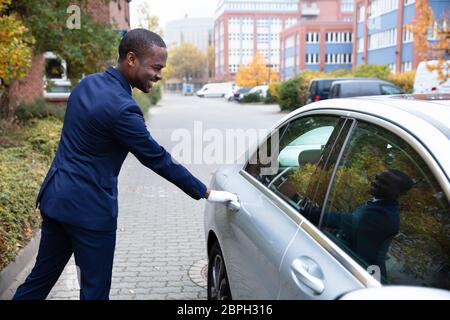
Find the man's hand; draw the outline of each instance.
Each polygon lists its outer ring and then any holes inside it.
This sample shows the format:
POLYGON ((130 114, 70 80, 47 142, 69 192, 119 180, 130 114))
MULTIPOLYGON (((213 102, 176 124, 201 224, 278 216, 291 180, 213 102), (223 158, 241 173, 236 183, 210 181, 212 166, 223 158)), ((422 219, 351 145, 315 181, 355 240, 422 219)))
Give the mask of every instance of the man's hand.
POLYGON ((231 201, 236 202, 234 201, 238 201, 238 196, 234 194, 229 192, 223 191, 211 190, 207 192, 208 197, 206 198, 208 202, 219 203, 226 203, 231 201))
POLYGON ((205 194, 205 199, 208 199, 211 191, 209 190, 207 190, 205 194))

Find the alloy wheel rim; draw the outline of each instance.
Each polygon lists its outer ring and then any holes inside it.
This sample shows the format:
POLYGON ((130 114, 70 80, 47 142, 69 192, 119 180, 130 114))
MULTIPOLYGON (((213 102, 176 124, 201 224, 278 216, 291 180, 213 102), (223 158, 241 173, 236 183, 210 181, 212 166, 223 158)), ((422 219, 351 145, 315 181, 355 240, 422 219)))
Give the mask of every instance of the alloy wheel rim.
POLYGON ((211 294, 211 298, 215 300, 224 300, 228 298, 227 291, 228 286, 224 270, 224 265, 222 257, 220 255, 216 255, 214 259, 212 270, 212 281, 210 289, 211 294))

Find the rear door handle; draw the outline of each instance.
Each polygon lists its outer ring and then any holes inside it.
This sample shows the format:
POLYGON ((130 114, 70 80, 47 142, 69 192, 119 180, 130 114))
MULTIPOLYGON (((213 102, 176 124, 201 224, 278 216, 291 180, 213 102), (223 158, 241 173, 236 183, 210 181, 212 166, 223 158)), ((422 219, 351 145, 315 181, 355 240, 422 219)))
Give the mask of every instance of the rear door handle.
POLYGON ((310 288, 314 293, 319 294, 323 293, 325 287, 324 283, 322 279, 316 277, 309 272, 310 267, 309 267, 308 263, 304 262, 300 259, 295 259, 292 264, 291 267, 294 272, 294 276, 303 284, 310 288))

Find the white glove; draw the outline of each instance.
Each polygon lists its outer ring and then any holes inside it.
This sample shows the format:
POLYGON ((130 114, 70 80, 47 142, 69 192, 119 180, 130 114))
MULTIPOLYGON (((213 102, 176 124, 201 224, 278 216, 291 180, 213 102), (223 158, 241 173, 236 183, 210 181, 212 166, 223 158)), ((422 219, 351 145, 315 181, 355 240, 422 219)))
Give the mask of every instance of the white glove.
POLYGON ((208 202, 217 203, 237 202, 239 200, 238 199, 237 195, 226 191, 223 191, 211 190, 207 200, 208 202))

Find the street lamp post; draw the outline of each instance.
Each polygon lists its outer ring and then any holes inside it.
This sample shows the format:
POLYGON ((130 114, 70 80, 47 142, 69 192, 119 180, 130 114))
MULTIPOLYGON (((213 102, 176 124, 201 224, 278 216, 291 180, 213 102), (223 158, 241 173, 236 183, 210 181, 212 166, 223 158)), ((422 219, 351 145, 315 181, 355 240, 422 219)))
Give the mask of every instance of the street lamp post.
POLYGON ((273 66, 273 64, 266 64, 266 66, 268 69, 268 82, 270 85, 271 79, 271 69, 273 66))

